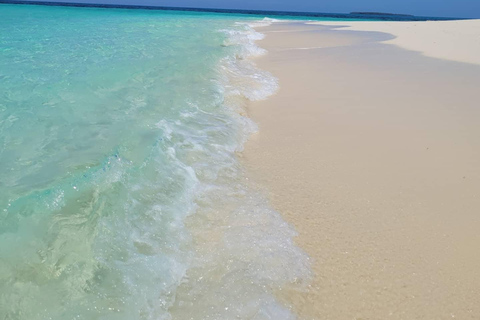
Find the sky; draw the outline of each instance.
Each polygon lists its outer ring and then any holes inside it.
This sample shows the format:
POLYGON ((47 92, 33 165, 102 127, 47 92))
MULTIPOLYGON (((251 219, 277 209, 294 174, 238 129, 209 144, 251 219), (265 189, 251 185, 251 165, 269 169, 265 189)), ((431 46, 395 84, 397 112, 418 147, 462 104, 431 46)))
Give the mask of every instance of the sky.
POLYGON ((106 4, 124 4, 183 7, 206 8, 243 9, 285 11, 311 12, 334 13, 348 13, 354 11, 370 11, 390 13, 409 14, 420 16, 451 17, 466 18, 480 18, 480 0, 51 0, 49 1, 72 2, 101 3, 106 4))

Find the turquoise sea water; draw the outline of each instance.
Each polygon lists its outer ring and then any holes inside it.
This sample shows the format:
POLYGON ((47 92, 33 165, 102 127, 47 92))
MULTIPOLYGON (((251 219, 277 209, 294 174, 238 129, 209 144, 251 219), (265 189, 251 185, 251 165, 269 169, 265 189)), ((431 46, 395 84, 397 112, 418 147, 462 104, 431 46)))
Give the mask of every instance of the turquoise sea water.
POLYGON ((276 80, 268 73, 258 70, 247 57, 263 53, 252 41, 262 37, 251 28, 252 24, 269 22, 225 15, 135 10, 0 5, 0 319, 295 319, 287 303, 276 300, 274 292, 292 284, 300 288, 307 283, 309 275, 308 257, 291 242, 294 232, 248 183, 235 156, 256 126, 241 112, 245 101, 265 98, 277 89, 276 80))

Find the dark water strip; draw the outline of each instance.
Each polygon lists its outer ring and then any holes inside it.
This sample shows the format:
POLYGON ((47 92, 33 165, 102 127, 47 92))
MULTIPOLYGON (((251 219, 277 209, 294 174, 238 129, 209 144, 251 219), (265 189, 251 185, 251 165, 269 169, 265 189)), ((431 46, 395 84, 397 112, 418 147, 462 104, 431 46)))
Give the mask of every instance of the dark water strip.
POLYGON ((428 21, 451 20, 465 20, 464 18, 432 17, 379 13, 367 13, 359 12, 347 14, 339 13, 296 12, 286 11, 253 10, 231 9, 203 8, 179 7, 155 6, 132 5, 114 4, 77 3, 71 2, 31 1, 22 1, 0 0, 0 4, 20 4, 33 5, 54 6, 77 7, 109 8, 122 9, 164 10, 173 11, 205 12, 212 13, 235 14, 258 15, 265 15, 286 18, 292 18, 305 17, 321 19, 326 18, 361 20, 390 21, 428 21))

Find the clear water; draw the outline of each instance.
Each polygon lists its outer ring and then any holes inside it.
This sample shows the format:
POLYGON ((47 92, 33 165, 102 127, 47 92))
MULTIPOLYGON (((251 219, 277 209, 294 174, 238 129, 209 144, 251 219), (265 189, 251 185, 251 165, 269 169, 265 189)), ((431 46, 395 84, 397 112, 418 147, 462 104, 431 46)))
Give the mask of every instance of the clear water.
POLYGON ((256 126, 241 112, 245 101, 265 98, 276 90, 276 81, 270 74, 259 70, 246 58, 263 52, 252 42, 262 36, 251 29, 252 19, 223 15, 134 10, 0 5, 0 319, 293 319, 296 315, 275 298, 275 292, 291 285, 302 287, 309 278, 308 258, 292 242, 294 232, 268 204, 264 197, 250 187, 235 156, 256 126))

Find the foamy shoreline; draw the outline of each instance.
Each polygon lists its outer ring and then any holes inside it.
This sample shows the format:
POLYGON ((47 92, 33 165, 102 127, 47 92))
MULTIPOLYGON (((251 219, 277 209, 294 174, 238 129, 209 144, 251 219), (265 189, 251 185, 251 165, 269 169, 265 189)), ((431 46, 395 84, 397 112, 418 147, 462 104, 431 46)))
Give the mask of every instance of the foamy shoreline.
POLYGON ((314 260, 315 279, 307 293, 285 290, 283 295, 291 301, 301 319, 342 319, 357 318, 380 319, 475 319, 479 314, 480 259, 477 254, 480 201, 477 192, 480 188, 480 132, 477 88, 480 84, 480 69, 470 54, 477 51, 474 41, 465 41, 479 35, 471 26, 473 21, 415 23, 419 28, 412 30, 392 29, 391 22, 354 23, 350 22, 307 24, 300 22, 284 22, 257 29, 267 37, 258 44, 269 52, 256 60, 259 67, 270 72, 280 80, 279 93, 264 101, 253 102, 248 109, 249 116, 259 125, 259 132, 250 139, 243 153, 243 160, 252 178, 270 189, 272 204, 299 233, 296 241, 314 260), (352 30, 332 28, 332 25, 352 25, 352 30), (418 39, 426 34, 429 40, 417 47, 418 39), (390 45, 391 42, 415 51, 409 51, 390 45), (452 51, 440 50, 460 42, 452 51), (469 61, 473 64, 452 62, 446 60, 469 61), (369 32, 355 32, 367 26, 369 32), (445 60, 429 58, 417 52, 445 60), (391 33, 399 36, 393 41, 391 33), (438 46, 427 46, 437 41, 438 46))

